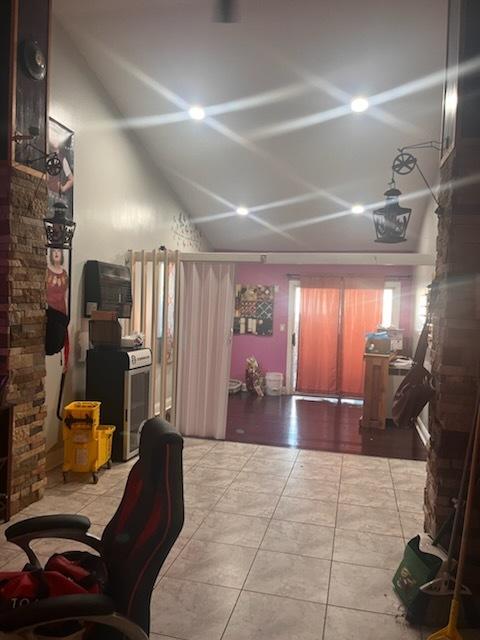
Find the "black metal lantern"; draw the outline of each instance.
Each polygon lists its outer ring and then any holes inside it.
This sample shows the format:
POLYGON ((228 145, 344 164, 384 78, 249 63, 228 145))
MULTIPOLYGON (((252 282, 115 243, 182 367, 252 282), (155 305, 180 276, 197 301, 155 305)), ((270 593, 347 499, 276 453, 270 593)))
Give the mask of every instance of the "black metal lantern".
POLYGON ((406 240, 406 233, 412 209, 400 206, 399 201, 400 191, 394 185, 384 193, 386 199, 384 207, 373 211, 373 215, 376 234, 376 242, 385 243, 398 243, 406 240))
POLYGON ((66 217, 67 208, 65 204, 61 202, 54 203, 54 216, 43 219, 47 241, 46 246, 53 249, 62 249, 71 250, 72 246, 72 241, 76 225, 74 221, 66 217))

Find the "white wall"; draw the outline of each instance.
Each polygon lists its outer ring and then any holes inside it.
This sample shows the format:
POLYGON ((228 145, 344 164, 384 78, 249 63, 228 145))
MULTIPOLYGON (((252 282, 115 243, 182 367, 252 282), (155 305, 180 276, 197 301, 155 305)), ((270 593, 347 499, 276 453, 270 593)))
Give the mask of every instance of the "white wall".
MULTIPOLYGON (((195 250, 208 248, 188 220, 180 219, 181 206, 157 169, 151 165, 141 146, 131 134, 118 128, 98 131, 92 125, 100 121, 120 119, 120 114, 60 24, 53 21, 50 67, 50 116, 75 131, 74 153, 75 157, 74 217, 77 224, 73 245, 72 300, 70 332, 72 346, 64 400, 82 399, 85 386, 85 365, 79 361, 79 336, 87 330, 87 321, 81 317, 83 295, 82 288, 82 270, 84 262, 90 258, 123 264, 127 249, 150 249, 164 245, 172 249, 195 250)), ((46 386, 48 414, 46 424, 47 450, 54 448, 60 438, 60 426, 55 414, 61 373, 60 356, 47 357, 47 373, 46 386)), ((49 454, 49 465, 59 461, 60 449, 55 455, 49 454)))
MULTIPOLYGON (((432 282, 434 276, 434 266, 417 266, 414 271, 414 288, 415 294, 413 335, 415 348, 424 323, 425 288, 432 282)), ((424 219, 417 251, 422 254, 436 255, 436 243, 438 222, 438 218, 435 212, 437 205, 432 199, 424 219)), ((424 426, 428 429, 428 405, 422 412, 419 417, 424 426)), ((428 351, 425 364, 427 369, 430 369, 429 354, 428 351)))

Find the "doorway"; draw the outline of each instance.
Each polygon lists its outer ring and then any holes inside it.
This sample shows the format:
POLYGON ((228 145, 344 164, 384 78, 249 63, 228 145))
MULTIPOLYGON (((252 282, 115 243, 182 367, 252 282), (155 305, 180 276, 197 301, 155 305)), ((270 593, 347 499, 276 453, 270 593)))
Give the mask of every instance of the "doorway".
POLYGON ((365 334, 375 330, 379 324, 386 327, 399 326, 400 302, 400 282, 353 278, 323 278, 291 280, 289 290, 289 318, 288 329, 290 338, 287 356, 287 388, 291 394, 312 395, 342 399, 363 397, 363 359, 365 334))

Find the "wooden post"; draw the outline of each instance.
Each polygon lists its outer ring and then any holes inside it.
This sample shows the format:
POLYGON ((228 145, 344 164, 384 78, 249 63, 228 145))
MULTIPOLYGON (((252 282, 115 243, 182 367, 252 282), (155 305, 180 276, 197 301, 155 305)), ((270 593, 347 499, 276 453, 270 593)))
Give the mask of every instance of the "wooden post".
POLYGON ((155 399, 156 383, 157 361, 157 333, 158 311, 158 276, 157 253, 156 248, 152 253, 152 290, 151 299, 152 303, 151 314, 151 342, 152 364, 152 370, 150 384, 150 416, 155 415, 155 399))
POLYGON ((174 310, 174 340, 173 351, 172 374, 172 398, 171 421, 174 426, 176 421, 176 404, 178 365, 179 326, 180 298, 180 255, 178 249, 175 253, 175 287, 174 310))
POLYGON ((386 429, 386 399, 388 383, 388 372, 391 355, 377 354, 364 354, 365 366, 364 399, 363 414, 360 420, 360 426, 364 428, 386 429))

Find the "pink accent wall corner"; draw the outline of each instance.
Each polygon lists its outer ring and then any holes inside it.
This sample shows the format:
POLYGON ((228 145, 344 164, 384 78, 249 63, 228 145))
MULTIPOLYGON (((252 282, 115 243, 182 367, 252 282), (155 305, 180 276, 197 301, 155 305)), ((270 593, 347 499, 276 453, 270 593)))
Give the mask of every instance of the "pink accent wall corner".
POLYGON ((408 338, 412 338, 413 324, 414 294, 412 282, 413 268, 408 266, 362 266, 340 265, 269 265, 253 263, 241 263, 236 265, 235 284, 252 284, 273 285, 276 289, 274 299, 273 336, 233 335, 230 377, 244 381, 245 375, 245 361, 248 356, 254 355, 264 371, 282 372, 285 380, 287 353, 288 329, 288 318, 289 274, 312 276, 323 274, 340 276, 354 273, 359 276, 366 276, 390 278, 402 277, 401 287, 400 325, 408 338), (285 331, 280 331, 280 325, 285 325, 285 331))

